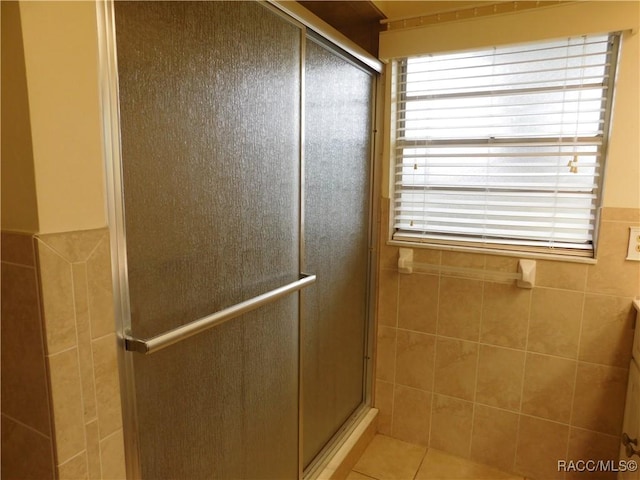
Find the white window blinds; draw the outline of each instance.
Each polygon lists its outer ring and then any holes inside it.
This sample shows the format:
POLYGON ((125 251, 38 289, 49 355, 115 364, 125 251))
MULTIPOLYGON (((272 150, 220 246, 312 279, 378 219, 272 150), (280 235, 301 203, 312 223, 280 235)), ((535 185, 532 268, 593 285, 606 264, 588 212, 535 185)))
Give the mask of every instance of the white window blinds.
POLYGON ((394 239, 413 241, 476 242, 494 244, 591 250, 600 191, 618 45, 618 34, 574 38, 534 44, 500 47, 478 51, 401 59, 397 64, 396 149, 394 201, 394 239))

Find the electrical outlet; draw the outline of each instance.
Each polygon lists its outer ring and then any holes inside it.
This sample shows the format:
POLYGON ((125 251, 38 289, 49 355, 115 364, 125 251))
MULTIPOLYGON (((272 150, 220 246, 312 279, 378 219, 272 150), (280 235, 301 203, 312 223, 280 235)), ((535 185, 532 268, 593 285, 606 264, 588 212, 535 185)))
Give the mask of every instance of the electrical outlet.
POLYGON ((629 240, 627 260, 640 261, 640 227, 630 227, 630 231, 629 240))

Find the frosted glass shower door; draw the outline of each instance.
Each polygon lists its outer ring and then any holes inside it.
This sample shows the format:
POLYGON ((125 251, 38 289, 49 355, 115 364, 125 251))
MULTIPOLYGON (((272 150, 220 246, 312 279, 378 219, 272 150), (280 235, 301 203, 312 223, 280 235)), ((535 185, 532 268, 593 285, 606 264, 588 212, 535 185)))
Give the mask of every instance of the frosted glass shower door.
POLYGON ((305 161, 304 193, 305 203, 305 270, 316 272, 318 280, 314 287, 303 292, 303 424, 304 466, 308 466, 316 456, 364 401, 365 343, 367 319, 370 211, 371 156, 374 74, 353 62, 315 37, 307 37, 305 60, 305 161))
MULTIPOLYGON (((298 280, 300 272, 300 29, 258 2, 114 2, 119 83, 124 217, 130 322, 129 335, 145 340, 298 280)), ((136 474, 146 479, 251 478, 293 479, 298 477, 299 425, 299 294, 292 293, 257 309, 148 355, 130 353, 136 423, 136 474)))

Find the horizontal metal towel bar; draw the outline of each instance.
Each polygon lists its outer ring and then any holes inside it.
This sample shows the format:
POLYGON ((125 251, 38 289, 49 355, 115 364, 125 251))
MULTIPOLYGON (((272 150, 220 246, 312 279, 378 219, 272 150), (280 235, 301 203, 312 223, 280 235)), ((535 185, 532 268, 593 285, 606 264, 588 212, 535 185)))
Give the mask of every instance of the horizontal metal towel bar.
POLYGON ((453 276, 459 276, 491 282, 504 283, 510 283, 516 280, 516 285, 521 288, 531 288, 535 287, 536 265, 535 260, 518 259, 518 272, 513 272, 493 271, 482 269, 434 264, 417 263, 413 261, 413 250, 406 248, 400 248, 398 260, 398 273, 410 274, 415 272, 431 274, 449 274, 453 276))
POLYGON ((299 290, 315 282, 316 275, 300 274, 300 279, 288 284, 265 293, 184 325, 146 340, 125 336, 125 348, 129 351, 146 354, 150 354, 223 323, 229 320, 254 310, 264 305, 272 302, 288 294, 299 290))

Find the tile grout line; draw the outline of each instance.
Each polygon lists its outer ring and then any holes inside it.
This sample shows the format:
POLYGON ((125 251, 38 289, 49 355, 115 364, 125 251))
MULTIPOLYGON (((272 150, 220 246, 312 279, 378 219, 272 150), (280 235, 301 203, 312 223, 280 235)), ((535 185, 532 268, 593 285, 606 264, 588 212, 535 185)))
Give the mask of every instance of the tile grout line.
MULTIPOLYGON (((377 434, 376 437, 382 437, 387 438, 391 441, 400 443, 406 446, 415 447, 423 451, 419 458, 419 462, 412 476, 406 475, 400 478, 416 480, 418 476, 422 472, 421 478, 426 478, 422 475, 426 475, 430 479, 433 472, 429 471, 430 466, 427 462, 427 456, 432 449, 418 443, 408 442, 389 437, 383 434, 377 434)), ((506 478, 517 480, 527 480, 521 474, 488 464, 471 460, 463 457, 458 454, 454 454, 441 450, 439 451, 446 456, 458 460, 463 464, 472 468, 479 468, 483 470, 487 468, 492 471, 498 471, 504 473, 506 478)), ((384 472, 379 469, 379 465, 369 465, 366 469, 359 469, 354 467, 351 471, 370 479, 399 478, 395 477, 384 476, 384 472)), ((397 465, 397 456, 390 456, 391 461, 397 465)), ((442 465, 441 461, 435 463, 442 465)), ((444 478, 442 475, 436 478, 444 478)), ((483 475, 481 478, 488 478, 483 475)), ((473 477, 464 477, 470 479, 473 477)))
POLYGON ((426 457, 429 447, 427 446, 418 466, 412 478, 412 480, 414 480, 417 478, 418 474, 421 470, 424 463, 425 463, 426 457))
MULTIPOLYGON (((434 349, 433 360, 432 382, 431 397, 431 404, 429 410, 429 427, 427 445, 428 449, 431 445, 433 428, 433 418, 436 396, 436 380, 437 360, 438 348, 437 350, 438 340, 438 333, 440 317, 440 304, 441 282, 441 276, 438 274, 438 283, 436 303, 436 317, 434 349)), ((441 262, 441 251, 439 254, 439 265, 441 262)))
MULTIPOLYGON (((78 305, 77 300, 79 295, 77 295, 77 288, 80 288, 76 281, 74 273, 74 265, 78 265, 83 262, 72 263, 74 262, 69 262, 71 277, 71 290, 73 302, 74 314, 74 323, 76 342, 76 359, 78 363, 78 371, 80 398, 82 409, 82 434, 84 441, 84 452, 87 452, 87 444, 88 446, 86 429, 85 406, 86 407, 83 377, 81 365, 83 360, 80 357, 80 341, 78 323, 78 305)), ((85 465, 87 473, 89 472, 88 453, 85 457, 85 465)), ((59 464, 58 467, 71 460, 69 459, 62 464, 59 464)))
MULTIPOLYGON (((576 396, 577 382, 580 359, 580 351, 582 340, 582 334, 584 323, 584 317, 586 302, 586 296, 587 298, 586 290, 588 283, 588 270, 586 276, 585 274, 584 287, 580 320, 580 327, 578 332, 578 336, 575 371, 573 380, 571 400, 571 405, 569 417, 569 426, 567 434, 567 445, 565 453, 565 459, 569 459, 570 444, 573 425, 574 411, 576 396)), ((566 477, 566 471, 564 476, 566 477)))
POLYGON ((6 260, 2 260, 1 263, 4 265, 22 268, 33 270, 35 271, 36 269, 35 265, 26 265, 18 263, 12 262, 6 260))
MULTIPOLYGON (((518 412, 517 410, 511 410, 506 408, 488 404, 487 403, 477 402, 478 405, 484 407, 496 410, 502 412, 516 415, 523 417, 539 420, 563 426, 570 426, 569 423, 547 418, 531 414, 518 412)), ((456 400, 462 402, 469 404, 474 403, 470 400, 446 394, 437 394, 448 399, 456 400)), ((582 430, 605 435, 616 436, 609 433, 601 432, 583 427, 574 427, 582 430)), ((413 387, 405 387, 409 389, 413 387)))
POLYGON ((66 465, 78 457, 84 454, 85 454, 85 461, 87 456, 86 454, 87 452, 86 447, 85 449, 79 452, 68 459, 62 463, 58 465, 57 466, 58 469, 63 466, 66 465))
MULTIPOLYGON (((411 333, 424 335, 449 340, 460 341, 470 343, 476 343, 481 346, 485 346, 489 347, 498 348, 515 352, 522 352, 526 354, 531 354, 563 360, 570 361, 578 361, 582 363, 593 365, 617 368, 628 371, 628 367, 606 363, 601 363, 584 360, 579 360, 578 358, 563 356, 555 354, 536 351, 525 348, 519 348, 480 341, 469 340, 464 338, 455 337, 420 331, 402 328, 398 328, 397 330, 411 333)), ((104 334, 101 338, 110 334, 104 334)))
MULTIPOLYGON (((100 475, 102 479, 103 468, 102 463, 102 454, 100 446, 101 439, 99 415, 98 410, 97 385, 95 372, 94 351, 93 325, 89 297, 89 285, 88 278, 89 274, 88 267, 88 259, 85 263, 85 277, 84 275, 87 303, 87 315, 89 334, 89 348, 91 355, 91 368, 93 376, 93 380, 94 388, 93 393, 95 405, 95 420, 91 420, 96 422, 98 449, 98 465, 100 469, 100 475)), ((88 446, 87 444, 87 461, 89 461, 88 446)), ((85 423, 85 432, 87 427, 85 423)), ((88 258, 92 258, 90 254, 88 258)))
POLYGON ((103 235, 103 238, 101 238, 87 256, 87 258, 82 262, 87 263, 88 263, 89 259, 91 259, 100 246, 105 242, 108 237, 108 235, 103 235))
POLYGON ((523 362, 522 379, 519 410, 518 411, 518 417, 516 429, 516 433, 514 455, 512 463, 512 471, 517 472, 518 442, 520 438, 521 422, 523 416, 522 408, 524 396, 525 383, 527 359, 529 350, 529 333, 531 325, 531 315, 533 300, 533 295, 534 291, 532 288, 531 290, 528 303, 527 324, 525 342, 525 361, 523 362))
POLYGON ((398 341, 398 326, 400 302, 400 276, 396 274, 395 279, 396 283, 395 287, 396 303, 396 307, 394 317, 394 337, 393 360, 393 373, 391 407, 390 434, 393 435, 394 431, 395 406, 396 386, 397 359, 398 347, 397 348, 398 341))
POLYGON ((50 369, 48 337, 46 331, 43 299, 42 298, 41 273, 41 267, 39 259, 39 244, 42 243, 34 234, 31 238, 32 242, 32 251, 35 269, 36 279, 36 292, 39 327, 39 331, 43 356, 43 363, 47 401, 48 420, 50 433, 50 447, 52 471, 55 475, 56 467, 57 452, 55 436, 55 425, 53 415, 53 405, 50 369))
POLYGON ((19 420, 5 412, 2 412, 1 415, 2 416, 19 425, 31 431, 48 440, 51 440, 51 437, 31 426, 19 420))
MULTIPOLYGON (((481 290, 480 313, 480 319, 478 333, 477 343, 476 366, 476 370, 474 382, 474 387, 472 408, 471 425, 469 441, 469 446, 467 454, 469 459, 471 457, 473 438, 476 412, 478 384, 480 361, 480 352, 481 348, 480 341, 483 319, 484 298, 485 292, 485 286, 486 282, 483 281, 481 290)), ((486 268, 486 257, 485 255, 483 268, 486 268)))

